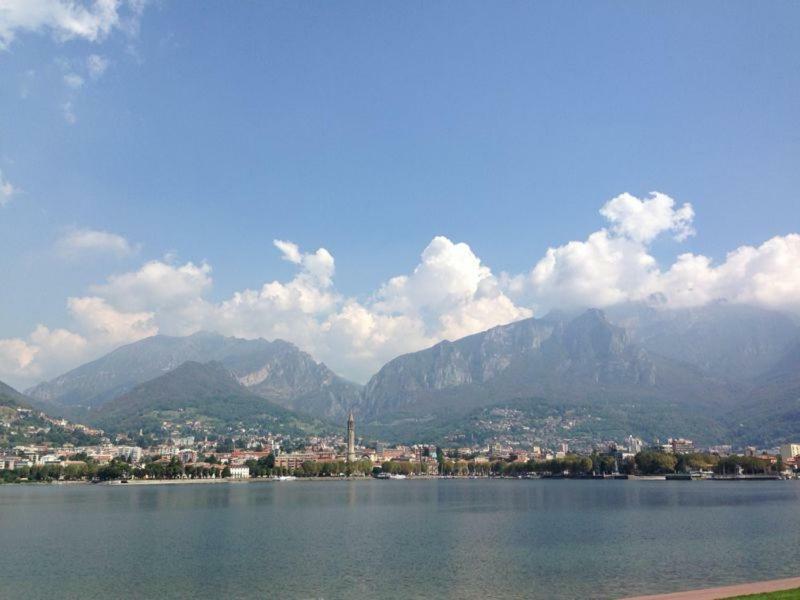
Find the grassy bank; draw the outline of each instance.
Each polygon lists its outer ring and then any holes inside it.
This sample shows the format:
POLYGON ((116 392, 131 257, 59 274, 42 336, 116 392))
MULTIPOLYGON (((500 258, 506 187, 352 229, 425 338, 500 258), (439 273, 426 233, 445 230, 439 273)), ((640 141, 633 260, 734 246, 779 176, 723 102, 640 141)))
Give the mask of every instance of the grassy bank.
POLYGON ((800 600, 800 588, 796 588, 792 590, 779 591, 768 593, 764 593, 740 596, 729 598, 726 600, 800 600))

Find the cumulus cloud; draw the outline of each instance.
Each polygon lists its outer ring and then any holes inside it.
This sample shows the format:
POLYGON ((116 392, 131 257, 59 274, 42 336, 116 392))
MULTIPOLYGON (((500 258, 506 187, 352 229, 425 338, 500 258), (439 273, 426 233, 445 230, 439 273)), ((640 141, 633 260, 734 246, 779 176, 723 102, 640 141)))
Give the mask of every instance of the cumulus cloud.
POLYGON ((105 231, 88 229, 73 229, 68 231, 57 240, 56 245, 57 254, 65 258, 83 258, 90 254, 103 256, 126 257, 132 255, 137 251, 137 247, 133 245, 123 236, 105 231))
POLYGON ((154 335, 159 331, 154 322, 154 313, 145 311, 122 311, 104 298, 90 296, 68 298, 68 308, 78 329, 84 333, 92 344, 103 347, 112 347, 154 335))
POLYGON ((372 307, 376 312, 387 315, 401 314, 414 317, 424 325, 424 330, 434 336, 456 338, 481 330, 488 323, 494 324, 513 321, 531 315, 530 310, 515 305, 501 289, 497 279, 465 243, 454 243, 444 236, 436 236, 422 253, 421 260, 410 275, 394 277, 379 289, 372 307))
POLYGON ((18 338, 8 338, 6 339, 0 339, 0 372, 8 379, 37 373, 38 369, 32 368, 32 364, 38 349, 30 345, 23 340, 18 338))
POLYGON ((581 239, 551 248, 523 275, 496 274, 466 245, 438 235, 425 247, 415 268, 387 280, 371 294, 358 298, 344 296, 334 287, 335 259, 324 247, 308 253, 291 241, 275 240, 274 245, 284 258, 298 270, 288 281, 270 280, 258 287, 237 291, 221 301, 209 301, 212 268, 206 263, 177 264, 173 258, 146 262, 139 270, 112 275, 105 282, 89 287, 87 296, 68 299, 67 310, 71 325, 66 329, 50 329, 40 324, 29 337, 0 340, 0 373, 19 381, 51 376, 125 343, 158 333, 183 335, 202 329, 248 338, 288 339, 345 376, 362 381, 395 355, 429 346, 444 339, 453 339, 556 308, 604 307, 659 295, 664 307, 696 306, 720 299, 784 310, 800 315, 800 234, 775 237, 758 246, 743 246, 732 251, 718 264, 709 257, 684 252, 672 264, 662 267, 650 252, 650 244, 663 234, 681 240, 692 234, 693 208, 689 203, 678 206, 670 196, 655 192, 643 199, 625 193, 607 202, 600 211, 609 224, 581 239))
POLYGON ((729 253, 724 262, 715 266, 712 260, 702 255, 684 254, 659 278, 659 289, 666 297, 671 306, 697 306, 722 298, 735 302, 760 306, 800 314, 800 234, 790 234, 785 236, 776 236, 757 247, 743 246, 729 253))
POLYGON ((664 231, 671 231, 677 241, 682 241, 695 234, 692 224, 694 217, 694 210, 689 202, 676 209, 674 200, 665 194, 653 191, 649 199, 640 199, 628 193, 624 193, 610 200, 599 211, 610 223, 614 234, 644 243, 649 243, 664 231))
POLYGON ((527 276, 517 276, 509 282, 509 291, 516 297, 523 298, 530 302, 541 312, 556 308, 573 308, 585 306, 602 307, 643 297, 655 291, 658 274, 658 264, 642 243, 601 230, 593 233, 584 241, 573 241, 559 247, 549 248, 527 276))
POLYGON ((197 265, 191 262, 179 266, 155 260, 146 263, 137 271, 110 276, 105 283, 91 286, 90 291, 94 294, 107 299, 115 305, 128 310, 163 309, 181 306, 201 296, 211 285, 211 267, 205 263, 197 265))
POLYGON ((699 306, 719 299, 785 310, 800 314, 800 238, 797 234, 776 237, 757 247, 743 246, 729 253, 721 264, 716 265, 710 257, 688 253, 682 254, 665 270, 650 253, 649 245, 661 234, 669 232, 680 242, 695 233, 692 225, 694 210, 690 203, 677 208, 673 198, 654 191, 648 199, 640 199, 628 194, 619 195, 604 205, 600 212, 609 221, 610 228, 591 233, 585 241, 575 241, 549 249, 528 274, 508 278, 507 285, 512 297, 524 300, 539 312, 561 307, 605 307, 624 302, 645 300, 657 293, 663 299, 665 307, 699 306))
POLYGON ((67 306, 74 331, 61 328, 51 329, 39 323, 27 338, 0 339, 0 379, 27 385, 63 372, 126 343, 157 333, 157 329, 152 321, 153 313, 125 313, 109 305, 104 299, 92 297, 68 298, 67 306))
POLYGON ((20 32, 49 32, 58 41, 81 39, 91 42, 98 42, 103 40, 115 29, 131 32, 135 32, 144 4, 141 0, 4 0, 0 6, 0 49, 8 48, 20 32))
POLYGON ((600 214, 609 222, 609 227, 592 233, 583 241, 571 241, 561 246, 549 248, 528 274, 508 278, 508 288, 513 297, 524 299, 540 313, 555 308, 604 307, 623 302, 642 299, 660 290, 663 285, 659 264, 649 251, 649 244, 661 234, 670 232, 677 241, 682 241, 694 233, 692 226, 694 215, 693 207, 687 203, 677 208, 674 200, 665 194, 654 192, 647 198, 640 199, 626 192, 610 200, 600 210, 600 214))
POLYGON ((4 177, 2 170, 0 170, 0 208, 6 205, 11 199, 19 190, 9 181, 4 177))

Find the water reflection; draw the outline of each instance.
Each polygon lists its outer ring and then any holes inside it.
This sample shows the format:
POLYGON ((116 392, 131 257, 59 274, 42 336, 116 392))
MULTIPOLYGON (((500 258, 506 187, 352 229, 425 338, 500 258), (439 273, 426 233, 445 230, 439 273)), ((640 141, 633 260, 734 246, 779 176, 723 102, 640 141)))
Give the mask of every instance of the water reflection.
POLYGON ((800 485, 796 482, 731 483, 707 482, 559 481, 344 481, 136 486, 5 486, 0 489, 0 597, 43 598, 56 588, 63 597, 106 598, 111 588, 118 597, 153 597, 410 598, 419 597, 474 598, 600 598, 793 575, 800 558, 800 485))

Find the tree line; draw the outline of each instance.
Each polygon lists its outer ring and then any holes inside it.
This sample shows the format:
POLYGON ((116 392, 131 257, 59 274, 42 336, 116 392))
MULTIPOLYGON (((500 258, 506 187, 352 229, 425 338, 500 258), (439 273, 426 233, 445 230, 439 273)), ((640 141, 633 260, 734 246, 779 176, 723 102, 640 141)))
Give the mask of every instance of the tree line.
MULTIPOLYGON (((448 458, 441 451, 437 451, 437 474, 447 476, 496 476, 517 477, 533 473, 541 475, 579 477, 617 473, 632 475, 662 475, 700 470, 711 470, 718 475, 751 474, 773 474, 781 471, 783 466, 779 456, 775 462, 760 457, 744 456, 720 457, 709 453, 674 454, 652 450, 646 450, 620 461, 614 454, 594 453, 590 455, 568 454, 561 458, 543 461, 534 460, 518 461, 513 455, 504 460, 484 461, 448 458)), ((203 462, 183 464, 176 456, 167 462, 154 461, 135 466, 123 458, 116 458, 104 465, 98 465, 84 455, 74 455, 70 464, 48 464, 0 471, 0 483, 97 480, 108 481, 126 478, 145 479, 204 479, 230 476, 230 468, 220 463, 214 455, 199 457, 203 462)), ((276 466, 276 457, 272 454, 265 457, 246 461, 251 477, 295 476, 302 477, 368 476, 382 472, 390 474, 419 475, 424 473, 422 463, 407 461, 387 461, 377 468, 368 460, 361 460, 354 463, 343 461, 307 461, 292 469, 276 466)))

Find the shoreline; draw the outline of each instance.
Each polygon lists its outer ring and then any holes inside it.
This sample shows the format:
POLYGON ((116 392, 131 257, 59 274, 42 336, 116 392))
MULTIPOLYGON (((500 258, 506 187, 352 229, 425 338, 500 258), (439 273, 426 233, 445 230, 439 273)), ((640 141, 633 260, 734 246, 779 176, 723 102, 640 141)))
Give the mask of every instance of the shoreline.
MULTIPOLYGON (((378 481, 376 477, 299 477, 289 480, 282 480, 276 477, 257 477, 259 478, 173 479, 131 479, 124 483, 118 480, 94 482, 84 480, 66 481, 18 481, 0 485, 1 490, 3 486, 26 485, 68 486, 79 485, 117 486, 207 484, 221 484, 228 483, 235 484, 258 483, 317 482, 378 481)), ((436 480, 487 481, 523 481, 527 480, 556 481, 616 481, 665 482, 671 481, 663 476, 639 476, 626 479, 602 478, 532 477, 528 478, 506 477, 431 476, 422 475, 396 480, 392 479, 386 481, 432 481, 436 480)), ((786 481, 793 481, 793 479, 756 478, 750 479, 714 479, 710 478, 695 480, 672 480, 678 481, 682 484, 690 482, 717 481, 731 482, 742 481, 767 481, 771 482, 786 481)))
POLYGON ((696 590, 692 590, 662 594, 626 597, 620 600, 721 600, 748 595, 791 590, 800 588, 800 577, 787 578, 747 583, 696 590))

